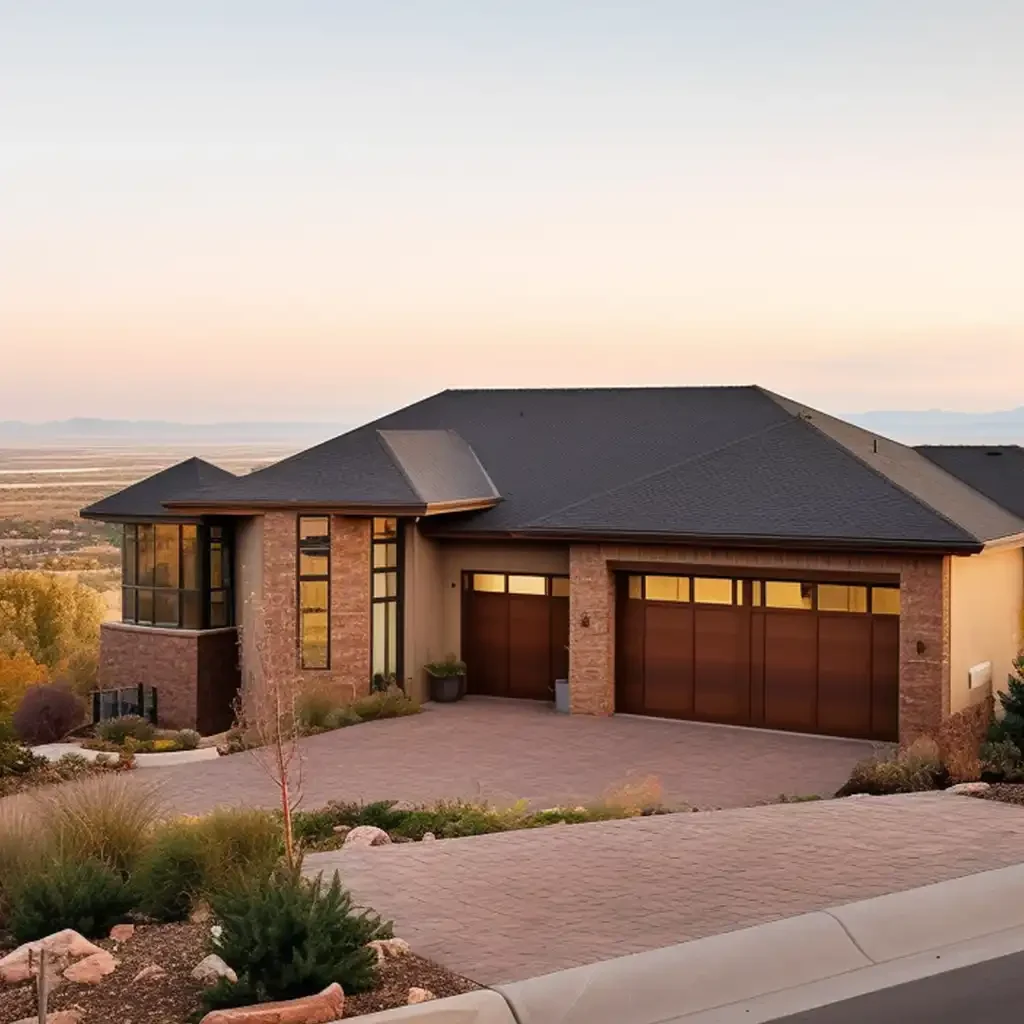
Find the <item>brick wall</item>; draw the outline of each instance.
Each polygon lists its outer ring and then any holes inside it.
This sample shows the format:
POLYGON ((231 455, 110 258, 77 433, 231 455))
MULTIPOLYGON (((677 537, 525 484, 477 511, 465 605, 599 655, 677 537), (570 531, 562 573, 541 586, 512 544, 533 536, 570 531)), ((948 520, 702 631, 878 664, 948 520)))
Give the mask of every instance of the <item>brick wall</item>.
POLYGON ((949 712, 949 559, 941 556, 902 557, 895 555, 821 554, 792 551, 746 551, 668 546, 577 544, 570 550, 570 661, 572 710, 577 713, 610 714, 615 710, 615 611, 614 570, 633 565, 650 567, 707 566, 726 570, 740 568, 785 571, 831 572, 847 577, 859 574, 899 577, 901 593, 899 736, 904 743, 923 733, 933 733, 949 712))
POLYGON ((161 728, 197 728, 198 695, 198 632, 138 627, 109 622, 101 627, 99 683, 101 689, 125 688, 144 684, 157 688, 158 718, 161 728))
POLYGON ((331 516, 330 668, 322 671, 299 668, 297 600, 297 513, 275 511, 265 513, 262 536, 263 563, 262 593, 253 599, 258 606, 252 619, 264 649, 261 665, 243 664, 243 681, 247 684, 258 679, 261 670, 293 674, 304 689, 327 691, 344 701, 368 693, 370 682, 370 519, 331 516))

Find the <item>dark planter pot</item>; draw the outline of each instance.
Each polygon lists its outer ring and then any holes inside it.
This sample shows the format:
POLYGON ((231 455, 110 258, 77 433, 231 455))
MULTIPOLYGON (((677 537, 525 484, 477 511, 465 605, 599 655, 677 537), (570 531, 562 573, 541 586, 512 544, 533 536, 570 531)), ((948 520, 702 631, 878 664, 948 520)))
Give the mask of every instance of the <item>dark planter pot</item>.
POLYGON ((462 698, 465 691, 464 676, 454 676, 442 677, 430 676, 430 690, 431 700, 443 703, 454 702, 462 698))

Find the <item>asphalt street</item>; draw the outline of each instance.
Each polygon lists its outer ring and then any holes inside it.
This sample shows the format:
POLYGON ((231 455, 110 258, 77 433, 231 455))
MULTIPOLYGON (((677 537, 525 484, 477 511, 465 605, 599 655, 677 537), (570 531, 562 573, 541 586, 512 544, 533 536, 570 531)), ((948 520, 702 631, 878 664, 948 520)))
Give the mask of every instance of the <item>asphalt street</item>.
POLYGON ((913 1024, 1003 1024, 1024 1019, 1024 953, 1017 953, 868 994, 815 1009, 777 1019, 777 1024, 913 1024))

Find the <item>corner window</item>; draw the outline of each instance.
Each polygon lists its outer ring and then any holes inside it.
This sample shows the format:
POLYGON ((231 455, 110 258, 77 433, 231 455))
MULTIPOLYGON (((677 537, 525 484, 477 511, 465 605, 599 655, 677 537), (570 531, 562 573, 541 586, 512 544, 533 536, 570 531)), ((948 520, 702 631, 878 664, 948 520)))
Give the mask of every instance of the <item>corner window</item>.
POLYGON ((371 668, 374 683, 379 686, 398 681, 401 677, 400 658, 401 587, 400 576, 401 569, 399 551, 400 537, 399 522, 393 518, 374 518, 372 522, 371 559, 371 668))
POLYGON ((298 641, 300 665, 303 669, 327 669, 330 665, 330 518, 325 516, 299 516, 298 521, 297 571, 298 587, 298 641))
POLYGON ((195 524, 140 523, 125 525, 123 533, 122 564, 122 621, 135 624, 187 629, 215 628, 232 625, 230 528, 195 524))

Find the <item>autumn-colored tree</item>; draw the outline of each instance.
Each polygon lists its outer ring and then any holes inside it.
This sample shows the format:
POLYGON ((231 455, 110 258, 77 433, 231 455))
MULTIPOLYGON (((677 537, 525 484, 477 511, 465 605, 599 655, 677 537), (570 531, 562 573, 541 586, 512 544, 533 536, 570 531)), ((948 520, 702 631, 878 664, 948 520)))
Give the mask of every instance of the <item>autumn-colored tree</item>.
POLYGON ((72 580, 40 572, 16 571, 0 573, 0 653, 12 657, 23 654, 39 665, 45 666, 51 678, 59 677, 79 690, 95 685, 100 627, 104 617, 104 603, 95 591, 72 580))
POLYGON ((46 667, 34 661, 31 656, 23 651, 13 655, 0 652, 0 722, 9 720, 25 692, 30 686, 48 681, 48 671, 46 667))

